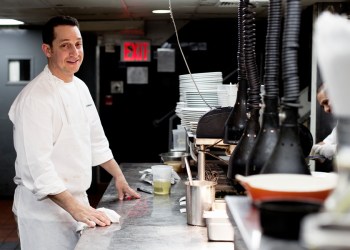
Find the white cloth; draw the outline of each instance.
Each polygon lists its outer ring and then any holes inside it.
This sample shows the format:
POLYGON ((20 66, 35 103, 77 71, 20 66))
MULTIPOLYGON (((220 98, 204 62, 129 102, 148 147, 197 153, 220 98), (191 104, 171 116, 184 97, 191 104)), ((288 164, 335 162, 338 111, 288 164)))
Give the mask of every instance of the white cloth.
MULTIPOLYGON (((104 212, 108 218, 109 218, 112 223, 119 223, 119 220, 121 216, 116 212, 113 210, 102 207, 103 208, 97 208, 97 210, 104 212)), ((76 232, 82 234, 84 229, 88 228, 88 226, 87 224, 82 222, 78 222, 77 229, 76 227, 76 232)))
POLYGON ((106 138, 96 109, 87 87, 82 81, 75 77, 71 83, 65 83, 51 74, 47 66, 44 70, 22 90, 12 105, 9 114, 10 119, 14 125, 14 144, 17 155, 15 166, 16 174, 14 180, 17 185, 14 198, 13 212, 17 215, 21 246, 21 250, 62 250, 73 249, 76 244, 78 237, 75 231, 77 223, 67 212, 49 199, 46 195, 54 195, 68 190, 82 203, 89 204, 86 192, 91 183, 91 167, 107 161, 113 157, 106 138), (83 120, 76 119, 79 115, 83 120))

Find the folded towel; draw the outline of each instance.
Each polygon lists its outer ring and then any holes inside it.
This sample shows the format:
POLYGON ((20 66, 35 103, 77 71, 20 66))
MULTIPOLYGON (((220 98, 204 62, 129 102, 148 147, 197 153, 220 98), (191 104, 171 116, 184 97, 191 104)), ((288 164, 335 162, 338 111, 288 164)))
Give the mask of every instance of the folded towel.
MULTIPOLYGON (((119 223, 119 220, 121 216, 113 210, 102 207, 101 208, 97 208, 98 211, 101 211, 105 213, 108 218, 109 218, 112 223, 119 223)), ((87 224, 82 222, 78 222, 76 230, 76 232, 82 234, 83 230, 87 228, 88 228, 88 226, 87 224)))

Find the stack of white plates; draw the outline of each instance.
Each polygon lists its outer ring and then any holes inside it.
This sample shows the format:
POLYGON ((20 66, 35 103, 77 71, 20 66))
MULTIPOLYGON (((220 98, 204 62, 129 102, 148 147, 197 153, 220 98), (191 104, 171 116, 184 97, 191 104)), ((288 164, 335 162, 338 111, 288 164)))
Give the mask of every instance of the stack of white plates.
POLYGON ((185 127, 187 131, 195 132, 200 117, 212 108, 219 106, 218 99, 218 94, 217 90, 218 86, 222 85, 223 80, 222 76, 222 72, 206 72, 202 73, 186 74, 179 76, 179 89, 180 97, 176 107, 176 112, 177 116, 181 119, 181 125, 185 127))
POLYGON ((199 91, 201 92, 195 91, 185 91, 185 102, 187 107, 195 107, 204 108, 209 106, 210 107, 214 107, 218 106, 218 98, 217 91, 215 90, 207 90, 203 91, 199 91))
POLYGON ((175 112, 180 119, 182 119, 182 108, 186 107, 186 103, 184 102, 177 102, 176 109, 175 107, 175 112))
POLYGON ((186 95, 185 93, 188 91, 196 92, 201 91, 199 92, 206 91, 216 91, 218 86, 218 85, 222 85, 223 80, 222 76, 222 72, 209 72, 205 73, 198 73, 192 74, 192 78, 190 74, 180 75, 179 78, 179 83, 180 101, 185 101, 186 95))
POLYGON ((206 113, 211 109, 209 108, 198 108, 184 107, 183 106, 181 114, 182 112, 181 125, 188 131, 192 131, 190 132, 195 133, 199 119, 206 113))

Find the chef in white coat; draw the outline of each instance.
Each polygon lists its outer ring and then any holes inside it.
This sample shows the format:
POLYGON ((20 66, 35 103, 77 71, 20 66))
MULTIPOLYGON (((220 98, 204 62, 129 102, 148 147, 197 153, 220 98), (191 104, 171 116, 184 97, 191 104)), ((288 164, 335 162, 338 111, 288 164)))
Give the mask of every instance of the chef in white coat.
POLYGON ((43 40, 42 49, 48 60, 48 64, 41 73, 26 86, 17 97, 10 108, 9 117, 13 124, 14 144, 17 155, 15 164, 16 174, 14 180, 17 185, 14 197, 13 211, 17 219, 20 241, 22 250, 67 250, 74 249, 79 237, 76 231, 77 222, 82 222, 91 227, 97 226, 107 226, 111 223, 106 215, 90 206, 86 191, 90 187, 92 176, 92 166, 99 165, 113 176, 119 199, 123 200, 127 196, 133 198, 140 198, 139 194, 129 186, 110 149, 97 111, 92 98, 86 85, 74 75, 79 69, 84 57, 82 36, 79 30, 79 25, 76 19, 68 16, 58 16, 49 20, 43 28, 43 40))
MULTIPOLYGON (((332 160, 334 155, 336 154, 337 144, 336 126, 329 135, 322 141, 318 143, 313 146, 310 154, 313 155, 319 155, 329 160, 332 160)), ((317 100, 322 108, 323 108, 324 112, 328 113, 332 113, 332 110, 330 102, 328 97, 326 91, 324 84, 322 84, 319 88, 317 94, 317 100)))

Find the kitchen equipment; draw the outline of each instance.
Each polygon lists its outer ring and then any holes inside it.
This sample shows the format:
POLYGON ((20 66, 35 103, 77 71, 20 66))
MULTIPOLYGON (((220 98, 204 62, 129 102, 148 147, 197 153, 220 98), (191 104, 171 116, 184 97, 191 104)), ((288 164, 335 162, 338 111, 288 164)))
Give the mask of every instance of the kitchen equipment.
POLYGON ((173 137, 172 138, 173 144, 173 148, 170 150, 173 151, 186 151, 186 147, 187 145, 186 143, 187 139, 186 134, 186 130, 180 125, 179 124, 177 129, 173 129, 172 132, 173 137))
POLYGON ((205 180, 205 171, 206 153, 220 160, 218 154, 230 154, 235 146, 236 145, 225 144, 223 141, 225 130, 224 132, 225 123, 233 107, 222 107, 220 108, 212 109, 202 116, 199 121, 197 126, 195 142, 195 149, 198 154, 197 160, 198 174, 198 180, 205 180))
POLYGON ((309 249, 350 249, 350 243, 349 239, 350 231, 350 126, 349 95, 350 91, 349 84, 350 74, 349 70, 350 64, 350 51, 349 47, 350 37, 350 22, 346 16, 331 13, 327 11, 319 16, 315 24, 315 28, 314 41, 320 68, 323 80, 332 105, 332 113, 338 121, 337 128, 337 151, 334 160, 335 166, 339 174, 339 179, 335 189, 324 202, 323 213, 307 218, 302 227, 302 242, 305 247, 309 249), (323 238, 320 241, 309 235, 314 234, 323 238))
POLYGON ((181 172, 183 169, 185 165, 184 164, 184 158, 188 156, 189 156, 189 154, 185 152, 179 151, 170 151, 172 152, 168 152, 159 154, 160 157, 164 164, 169 165, 173 167, 174 171, 179 172, 181 172))
POLYGON ((314 35, 317 52, 319 56, 320 67, 327 93, 332 104, 332 112, 338 120, 337 129, 337 151, 335 159, 335 164, 340 176, 337 187, 325 204, 325 210, 337 216, 350 217, 350 153, 350 112, 348 108, 350 104, 348 96, 350 90, 349 86, 350 72, 349 74, 350 58, 349 60, 350 52, 349 46, 350 38, 350 21, 342 15, 332 14, 329 12, 324 12, 317 21, 315 36, 314 35))
POLYGON ((241 137, 243 132, 246 125, 247 118, 246 114, 247 110, 247 95, 248 83, 246 73, 245 61, 244 52, 243 29, 243 5, 241 0, 238 6, 238 42, 237 61, 238 67, 237 72, 238 88, 236 101, 234 106, 229 116, 226 121, 225 125, 224 144, 237 144, 241 137))
POLYGON ((167 165, 154 165, 150 168, 152 168, 153 182, 152 181, 154 195, 155 194, 160 195, 166 195, 170 193, 171 185, 172 170, 173 170, 171 166, 167 165))
POLYGON ((265 64, 264 87, 265 91, 264 96, 262 122, 260 130, 247 161, 246 170, 246 175, 258 174, 260 173, 264 165, 271 155, 277 142, 279 129, 279 116, 278 112, 279 106, 279 94, 280 50, 280 42, 282 11, 282 2, 279 0, 270 0, 269 4, 266 41, 265 46, 265 64))
POLYGON ((160 157, 163 162, 176 161, 182 161, 184 157, 190 156, 189 155, 189 154, 185 152, 179 151, 170 151, 172 152, 168 152, 159 154, 160 157))
POLYGON ((197 226, 206 226, 206 222, 203 216, 203 212, 211 210, 215 199, 215 188, 217 183, 212 181, 194 180, 191 186, 190 182, 185 182, 186 188, 186 206, 187 220, 187 224, 197 226))
POLYGON ((224 107, 233 107, 236 101, 237 96, 237 92, 238 88, 237 84, 233 84, 231 83, 229 84, 223 84, 218 86, 217 92, 218 98, 218 102, 219 106, 224 107))
POLYGON ((185 165, 188 177, 189 183, 192 187, 193 184, 192 175, 190 167, 188 160, 188 158, 186 157, 184 158, 185 162, 185 165))
POLYGON ((236 145, 229 144, 225 144, 222 139, 216 138, 194 138, 194 144, 195 146, 191 152, 198 152, 196 158, 198 171, 197 172, 197 178, 200 180, 205 180, 205 176, 206 168, 205 170, 206 162, 206 155, 209 155, 221 161, 227 165, 229 163, 221 157, 220 156, 226 155, 230 155, 236 146, 236 145))
POLYGON ((232 110, 232 107, 223 107, 219 108, 216 108, 211 110, 206 113, 199 119, 196 132, 196 138, 212 138, 223 139, 225 131, 224 132, 225 127, 225 123, 228 117, 232 110))
POLYGON ((234 231, 233 226, 230 221, 226 210, 226 202, 223 200, 215 200, 211 211, 204 211, 203 216, 206 220, 208 240, 211 241, 233 241, 234 239, 234 231))
POLYGON ((283 91, 284 95, 281 102, 283 118, 276 145, 269 158, 263 167, 260 173, 289 173, 310 175, 310 170, 305 160, 306 155, 302 152, 301 143, 299 137, 299 128, 298 121, 299 115, 298 110, 301 106, 299 102, 299 91, 298 60, 300 13, 300 0, 288 0, 286 3, 283 37, 282 48, 282 67, 283 91))
POLYGON ((262 202, 258 205, 259 213, 259 219, 261 228, 263 234, 274 237, 286 239, 291 239, 296 240, 299 238, 300 228, 300 224, 302 220, 306 215, 319 212, 322 206, 322 202, 318 201, 306 200, 298 200, 278 199, 276 200, 267 200, 262 202))
POLYGON ((319 212, 321 213, 311 214, 306 216, 301 223, 300 228, 300 243, 303 247, 303 249, 307 249, 314 250, 312 249, 329 250, 341 250, 350 249, 350 239, 349 235, 350 229, 350 217, 342 215, 343 216, 338 217, 338 221, 334 221, 334 217, 330 213, 326 212, 319 212))
POLYGON ((164 162, 164 164, 171 166, 174 170, 175 171, 178 173, 182 172, 183 168, 182 165, 182 161, 166 161, 168 162, 164 162))
MULTIPOLYGON (((243 12, 242 19, 243 17, 243 34, 242 38, 244 45, 244 54, 241 55, 245 58, 246 75, 249 85, 247 107, 247 121, 242 135, 239 140, 235 149, 231 155, 228 167, 227 178, 234 179, 235 175, 238 174, 246 175, 247 169, 247 163, 252 149, 256 140, 256 138, 260 130, 260 126, 259 119, 261 102, 260 89, 261 85, 256 61, 255 50, 255 14, 253 10, 255 6, 246 2, 240 1, 240 3, 245 5, 242 10, 243 12)), ((234 185, 239 192, 242 191, 242 187, 234 180, 234 185)))
POLYGON ((323 201, 326 199, 335 187, 337 183, 337 174, 333 173, 327 173, 313 172, 313 175, 293 174, 263 174, 247 176, 236 175, 236 178, 246 190, 252 201, 256 204, 262 201, 272 199, 289 199, 298 200, 313 199, 323 201))

